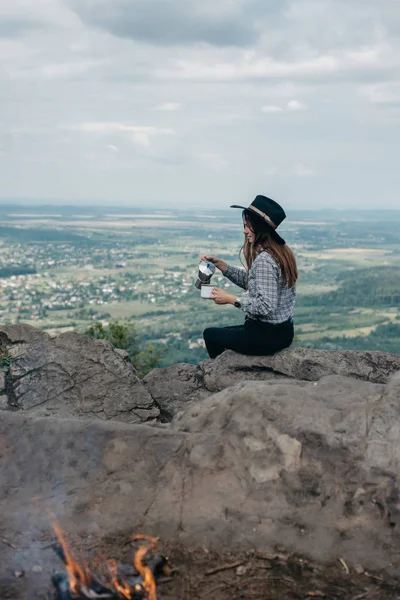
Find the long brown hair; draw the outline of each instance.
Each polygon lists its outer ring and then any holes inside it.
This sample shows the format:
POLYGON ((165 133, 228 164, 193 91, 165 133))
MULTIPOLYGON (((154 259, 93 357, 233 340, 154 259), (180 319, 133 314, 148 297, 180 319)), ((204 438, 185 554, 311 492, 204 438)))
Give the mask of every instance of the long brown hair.
POLYGON ((240 251, 243 255, 246 262, 247 268, 249 270, 257 255, 262 251, 268 252, 280 266, 282 275, 283 282, 290 288, 294 286, 298 277, 298 273, 296 259, 292 251, 287 244, 280 244, 275 238, 271 229, 265 221, 250 211, 244 209, 243 214, 243 218, 248 227, 255 233, 255 241, 251 244, 246 238, 240 251))

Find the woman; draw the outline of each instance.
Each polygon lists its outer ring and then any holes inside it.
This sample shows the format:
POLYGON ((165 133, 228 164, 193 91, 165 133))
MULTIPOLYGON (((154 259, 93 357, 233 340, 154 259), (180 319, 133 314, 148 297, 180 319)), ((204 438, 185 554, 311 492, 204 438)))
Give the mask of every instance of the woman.
POLYGON ((244 325, 221 328, 213 327, 205 329, 203 335, 210 358, 214 358, 227 349, 231 349, 239 353, 251 355, 270 355, 289 346, 293 340, 293 314, 296 292, 297 269, 296 260, 293 253, 276 231, 277 226, 287 217, 281 206, 273 200, 259 194, 248 208, 235 205, 230 207, 242 209, 245 239, 242 249, 246 263, 247 269, 230 266, 224 260, 208 255, 201 260, 210 260, 230 281, 249 292, 239 297, 219 288, 213 288, 212 297, 216 304, 231 304, 246 313, 244 325))

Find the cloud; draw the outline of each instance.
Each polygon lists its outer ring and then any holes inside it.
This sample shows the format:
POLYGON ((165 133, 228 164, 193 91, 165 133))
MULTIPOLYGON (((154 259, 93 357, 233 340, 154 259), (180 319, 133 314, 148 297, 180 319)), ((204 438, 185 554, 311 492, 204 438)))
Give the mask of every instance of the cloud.
POLYGON ((400 21, 397 1, 387 0, 355 0, 351 2, 347 0, 293 0, 283 11, 285 19, 285 29, 289 38, 297 40, 291 46, 293 52, 301 50, 308 50, 310 54, 318 48, 320 54, 335 51, 347 51, 355 48, 360 49, 384 42, 389 38, 392 32, 397 36, 399 32, 400 21))
MULTIPOLYGON (((287 103, 286 108, 287 110, 295 112, 296 111, 300 112, 308 110, 307 105, 299 101, 295 100, 292 100, 287 103)), ((261 112, 275 114, 284 112, 284 108, 274 105, 266 105, 261 108, 261 112)))
POLYGON ((295 100, 292 100, 288 102, 287 105, 288 110, 293 111, 305 111, 308 109, 307 105, 299 101, 295 100))
POLYGON ((156 69, 155 75, 162 79, 212 82, 216 81, 231 82, 235 81, 280 80, 297 80, 321 82, 329 80, 348 79, 356 80, 374 77, 385 72, 389 73, 400 66, 400 61, 398 55, 394 54, 392 46, 385 43, 380 43, 356 50, 335 50, 325 54, 317 53, 311 57, 307 56, 288 60, 283 60, 270 56, 266 56, 264 51, 245 52, 226 60, 216 60, 215 56, 207 60, 207 56, 201 56, 190 59, 178 59, 170 68, 156 69))
POLYGON ((366 86, 361 90, 363 95, 373 104, 387 107, 394 106, 400 106, 400 82, 385 82, 387 83, 382 83, 366 86))
POLYGON ((262 112, 267 113, 279 113, 283 112, 283 109, 280 107, 273 105, 266 105, 261 108, 262 112))
POLYGON ((204 0, 200 3, 196 0, 135 0, 134 2, 125 0, 104 0, 100 2, 93 0, 70 0, 70 4, 85 23, 105 30, 116 36, 139 40, 158 45, 189 45, 201 42, 217 46, 242 46, 253 42, 258 38, 256 15, 253 10, 260 5, 260 0, 228 0, 216 2, 212 0, 204 0))
POLYGON ((303 164, 299 163, 298 163, 294 165, 293 170, 294 175, 304 178, 311 177, 315 177, 316 173, 313 169, 303 164))
POLYGON ((146 148, 151 147, 152 138, 162 136, 170 136, 175 134, 174 130, 170 129, 153 127, 154 126, 137 126, 114 122, 85 122, 76 128, 86 133, 93 134, 121 133, 130 136, 134 143, 146 148))
POLYGON ((0 5, 0 37, 18 38, 23 36, 28 33, 33 34, 36 32, 40 35, 56 30, 62 30, 66 28, 71 24, 76 24, 78 18, 64 5, 63 1, 57 0, 1 0, 0 5))
POLYGON ((157 111, 168 112, 172 112, 180 110, 181 106, 181 104, 176 102, 167 102, 151 107, 151 110, 157 111))
POLYGON ((275 176, 279 174, 280 172, 278 167, 273 165, 268 167, 267 167, 264 172, 266 176, 275 176))
POLYGON ((200 153, 195 156, 206 166, 210 169, 214 171, 219 172, 226 168, 228 166, 228 162, 219 154, 215 153, 200 153))
POLYGON ((0 19, 0 38, 17 38, 31 31, 39 29, 44 25, 39 22, 34 20, 21 18, 8 18, 0 19))
POLYGON ((59 198, 118 198, 134 202, 163 196, 179 206, 191 188, 190 202, 208 202, 208 206, 225 206, 225 199, 233 194, 246 196, 251 189, 270 181, 280 198, 287 197, 294 180, 299 183, 295 202, 326 206, 334 198, 348 206, 350 202, 373 206, 374 196, 396 206, 400 182, 395 149, 400 118, 400 14, 397 1, 377 0, 114 0, 1 0, 0 85, 2 90, 0 130, 0 172, 3 194, 59 198))
POLYGON ((83 75, 95 68, 100 67, 108 63, 106 60, 76 60, 78 61, 43 65, 39 70, 39 74, 44 78, 53 79, 72 79, 83 75))

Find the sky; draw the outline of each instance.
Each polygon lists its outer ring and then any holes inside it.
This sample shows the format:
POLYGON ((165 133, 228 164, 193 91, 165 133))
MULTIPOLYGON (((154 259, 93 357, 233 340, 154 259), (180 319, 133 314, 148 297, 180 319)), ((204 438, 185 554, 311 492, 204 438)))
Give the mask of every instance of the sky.
POLYGON ((256 194, 268 195, 289 208, 400 208, 400 0, 153 0, 0 0, 0 199, 23 199, 60 203, 222 208, 232 203, 249 205, 256 194))

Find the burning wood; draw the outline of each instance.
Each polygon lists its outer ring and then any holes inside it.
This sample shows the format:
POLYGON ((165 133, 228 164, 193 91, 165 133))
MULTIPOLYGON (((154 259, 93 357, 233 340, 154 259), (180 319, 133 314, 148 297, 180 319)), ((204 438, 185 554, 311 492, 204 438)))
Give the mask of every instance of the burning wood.
POLYGON ((58 544, 53 544, 53 548, 65 565, 68 574, 57 574, 53 576, 52 582, 56 590, 56 600, 157 600, 156 580, 161 574, 170 575, 171 571, 166 558, 160 554, 156 552, 158 540, 152 537, 143 535, 136 535, 132 537, 133 541, 142 541, 133 558, 134 567, 128 575, 122 573, 121 569, 115 561, 105 561, 104 565, 108 572, 102 576, 94 575, 87 566, 79 564, 72 556, 63 533, 57 523, 53 527, 58 540, 58 544))

